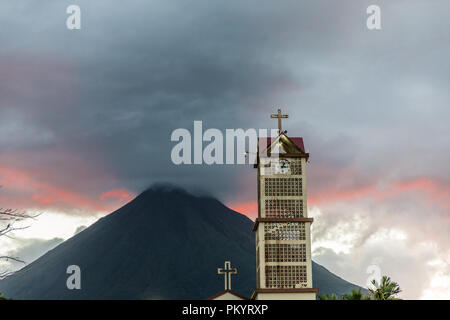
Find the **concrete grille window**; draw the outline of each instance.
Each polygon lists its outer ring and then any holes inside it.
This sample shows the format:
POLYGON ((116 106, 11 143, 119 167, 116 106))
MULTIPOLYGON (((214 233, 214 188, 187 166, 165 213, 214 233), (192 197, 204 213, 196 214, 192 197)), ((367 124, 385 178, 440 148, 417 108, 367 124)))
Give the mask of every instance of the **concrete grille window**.
POLYGON ((302 178, 294 178, 291 177, 287 178, 264 178, 265 186, 265 196, 302 196, 302 178))
POLYGON ((265 200, 265 217, 277 217, 290 218, 303 217, 303 200, 286 200, 275 199, 271 200, 265 200))
POLYGON ((306 244, 265 244, 265 262, 306 262, 306 244))
POLYGON ((293 160, 295 161, 291 161, 291 175, 301 175, 302 173, 301 161, 299 160, 293 160))
POLYGON ((265 240, 306 240, 305 224, 301 222, 281 223, 273 222, 269 222, 264 224, 264 228, 265 240))
POLYGON ((306 266, 265 266, 266 276, 266 288, 298 288, 305 287, 307 281, 307 277, 306 266))

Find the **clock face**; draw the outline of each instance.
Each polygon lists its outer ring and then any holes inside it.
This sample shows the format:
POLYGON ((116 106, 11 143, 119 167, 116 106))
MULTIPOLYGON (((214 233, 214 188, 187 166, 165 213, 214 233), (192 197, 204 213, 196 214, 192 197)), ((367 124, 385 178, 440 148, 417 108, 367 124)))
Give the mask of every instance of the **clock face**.
POLYGON ((285 159, 282 159, 275 163, 275 173, 280 174, 288 174, 291 172, 290 163, 289 161, 285 159))

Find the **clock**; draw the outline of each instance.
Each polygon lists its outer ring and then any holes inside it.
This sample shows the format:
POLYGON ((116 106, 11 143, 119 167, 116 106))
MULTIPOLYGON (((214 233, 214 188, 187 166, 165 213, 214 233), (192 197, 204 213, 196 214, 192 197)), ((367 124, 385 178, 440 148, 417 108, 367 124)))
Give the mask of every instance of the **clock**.
POLYGON ((290 163, 289 161, 285 159, 281 159, 275 163, 275 173, 278 174, 289 174, 291 171, 290 163))

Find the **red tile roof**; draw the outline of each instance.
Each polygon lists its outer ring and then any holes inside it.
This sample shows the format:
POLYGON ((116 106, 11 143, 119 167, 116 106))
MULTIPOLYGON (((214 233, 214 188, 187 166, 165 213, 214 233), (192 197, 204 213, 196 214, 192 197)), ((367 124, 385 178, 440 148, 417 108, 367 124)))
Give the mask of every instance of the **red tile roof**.
MULTIPOLYGON (((303 142, 303 138, 301 137, 289 137, 290 140, 292 140, 292 142, 304 152, 305 152, 304 144, 303 142)), ((271 143, 271 138, 269 137, 267 138, 259 138, 258 141, 259 139, 260 150, 264 149, 270 145, 271 143), (266 141, 263 140, 265 139, 266 141)))

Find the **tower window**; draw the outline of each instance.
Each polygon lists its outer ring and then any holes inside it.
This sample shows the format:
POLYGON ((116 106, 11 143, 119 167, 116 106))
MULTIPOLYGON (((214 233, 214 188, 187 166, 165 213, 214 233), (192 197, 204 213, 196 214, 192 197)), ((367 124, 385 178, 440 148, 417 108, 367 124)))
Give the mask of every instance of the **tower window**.
POLYGON ((306 240, 305 224, 302 222, 278 223, 276 222, 269 222, 264 224, 264 236, 265 240, 306 240))
POLYGON ((302 173, 302 171, 301 160, 293 160, 295 161, 291 161, 291 174, 294 175, 301 175, 302 173))
POLYGON ((265 190, 265 196, 302 196, 302 178, 285 177, 287 178, 265 178, 264 181, 265 187, 264 192, 265 190))
POLYGON ((306 244, 265 244, 265 262, 306 262, 306 244))
POLYGON ((306 287, 307 283, 307 275, 306 266, 265 266, 266 276, 266 288, 299 288, 306 287))
POLYGON ((295 199, 296 200, 276 199, 269 199, 265 201, 265 217, 275 217, 292 218, 303 217, 303 200, 299 200, 295 199))

